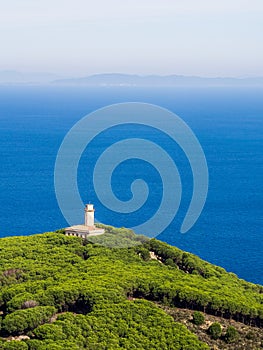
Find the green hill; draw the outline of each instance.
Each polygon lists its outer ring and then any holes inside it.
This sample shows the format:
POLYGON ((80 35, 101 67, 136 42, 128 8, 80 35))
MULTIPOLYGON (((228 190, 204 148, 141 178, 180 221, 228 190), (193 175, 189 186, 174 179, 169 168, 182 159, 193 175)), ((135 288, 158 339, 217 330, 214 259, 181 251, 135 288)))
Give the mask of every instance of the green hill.
POLYGON ((74 237, 65 236, 62 231, 23 237, 13 237, 0 239, 0 349, 58 350, 71 349, 140 349, 208 349, 220 343, 220 349, 259 349, 263 344, 263 287, 245 281, 219 267, 210 264, 191 254, 154 239, 150 240, 143 236, 135 235, 132 231, 105 226, 107 234, 96 237, 91 237, 89 241, 74 237), (207 331, 208 325, 219 319, 223 332, 218 341, 207 331), (203 324, 195 325, 191 321, 194 310, 199 311, 204 317, 203 324), (237 334, 232 330, 225 331, 228 325, 235 325, 237 334))

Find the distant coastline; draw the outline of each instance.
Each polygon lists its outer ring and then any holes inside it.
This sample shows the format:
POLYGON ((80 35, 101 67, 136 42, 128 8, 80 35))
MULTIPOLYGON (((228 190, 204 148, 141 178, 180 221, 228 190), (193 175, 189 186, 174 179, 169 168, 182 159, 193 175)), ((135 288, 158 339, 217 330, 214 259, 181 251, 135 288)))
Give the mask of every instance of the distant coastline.
POLYGON ((263 78, 233 78, 229 77, 223 78, 220 77, 210 78, 194 76, 172 75, 167 75, 163 76, 157 75, 146 75, 144 76, 140 75, 118 74, 112 73, 114 74, 98 74, 80 78, 62 79, 53 81, 53 84, 66 85, 76 85, 99 86, 129 86, 152 87, 156 86, 161 87, 184 86, 259 86, 257 85, 263 86, 263 78))
POLYGON ((174 74, 168 75, 143 75, 131 74, 113 73, 97 74, 79 77, 63 77, 55 74, 39 72, 29 73, 23 73, 16 71, 0 71, 0 85, 30 85, 41 84, 80 86, 92 86, 96 87, 111 86, 122 87, 120 86, 135 87, 157 87, 204 86, 263 86, 263 77, 248 77, 244 78, 230 77, 210 77, 190 76, 178 75, 174 74))

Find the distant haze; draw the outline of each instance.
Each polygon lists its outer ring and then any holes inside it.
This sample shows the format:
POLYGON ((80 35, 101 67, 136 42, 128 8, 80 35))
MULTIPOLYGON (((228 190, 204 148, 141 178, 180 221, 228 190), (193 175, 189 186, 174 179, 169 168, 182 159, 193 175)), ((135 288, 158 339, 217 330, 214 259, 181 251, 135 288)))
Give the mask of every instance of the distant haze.
MULTIPOLYGON (((213 77, 250 77, 263 76, 263 0, 223 0, 219 1, 203 0, 176 1, 172 0, 124 0, 51 0, 10 0, 1 2, 0 23, 0 36, 1 48, 0 71, 14 71, 31 73, 30 81, 52 81, 52 76, 45 77, 37 72, 51 72, 55 78, 84 77, 99 73, 109 73, 116 72, 143 75, 179 75, 213 77)), ((12 81, 26 81, 25 77, 16 77, 14 72, 12 81)))

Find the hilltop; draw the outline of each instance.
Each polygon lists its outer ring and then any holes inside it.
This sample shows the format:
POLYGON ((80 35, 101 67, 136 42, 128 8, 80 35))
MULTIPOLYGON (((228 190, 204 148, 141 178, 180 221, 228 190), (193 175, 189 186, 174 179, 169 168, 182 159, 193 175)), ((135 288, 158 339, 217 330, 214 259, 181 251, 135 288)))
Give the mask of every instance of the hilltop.
POLYGON ((0 349, 58 350, 97 349, 150 349, 260 349, 263 345, 263 287, 241 280, 234 274, 202 260, 196 256, 157 240, 134 234, 131 230, 104 226, 106 234, 84 240, 77 237, 65 236, 63 230, 29 236, 2 238, 0 242, 1 257, 0 262, 0 349))

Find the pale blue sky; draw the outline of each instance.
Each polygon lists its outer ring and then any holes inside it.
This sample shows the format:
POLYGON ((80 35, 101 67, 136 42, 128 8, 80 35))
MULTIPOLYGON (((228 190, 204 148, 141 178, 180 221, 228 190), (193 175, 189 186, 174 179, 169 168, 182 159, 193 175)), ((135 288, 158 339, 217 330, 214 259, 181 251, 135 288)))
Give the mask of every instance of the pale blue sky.
POLYGON ((116 72, 146 74, 177 74, 211 76, 263 76, 263 0, 222 0, 218 1, 206 0, 65 0, 0 0, 0 70, 13 69, 24 71, 45 71, 68 75, 83 75, 107 72, 116 72))

